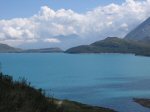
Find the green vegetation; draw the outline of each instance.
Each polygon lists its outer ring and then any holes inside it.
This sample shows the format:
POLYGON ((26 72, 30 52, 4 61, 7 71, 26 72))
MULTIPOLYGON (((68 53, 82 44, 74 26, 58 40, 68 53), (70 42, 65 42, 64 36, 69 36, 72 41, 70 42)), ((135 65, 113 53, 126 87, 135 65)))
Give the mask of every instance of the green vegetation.
POLYGON ((146 43, 142 42, 144 41, 139 41, 127 40, 115 37, 109 37, 103 40, 99 41, 98 41, 89 45, 84 45, 68 49, 66 52, 67 53, 131 53, 137 55, 139 55, 150 56, 150 45, 146 43))
POLYGON ((36 89, 29 85, 31 84, 24 79, 22 79, 18 81, 14 81, 12 77, 7 75, 2 75, 4 74, 0 73, 0 112, 114 112, 114 111, 109 109, 98 107, 91 106, 75 102, 64 100, 60 100, 52 98, 46 97, 43 90, 41 89, 36 89))
POLYGON ((13 81, 12 77, 11 77, 7 75, 3 75, 1 72, 0 77, 0 112, 57 112, 56 110, 56 106, 52 103, 47 100, 43 94, 41 89, 38 90, 31 87, 29 82, 28 84, 25 79, 23 79, 19 81, 13 81))

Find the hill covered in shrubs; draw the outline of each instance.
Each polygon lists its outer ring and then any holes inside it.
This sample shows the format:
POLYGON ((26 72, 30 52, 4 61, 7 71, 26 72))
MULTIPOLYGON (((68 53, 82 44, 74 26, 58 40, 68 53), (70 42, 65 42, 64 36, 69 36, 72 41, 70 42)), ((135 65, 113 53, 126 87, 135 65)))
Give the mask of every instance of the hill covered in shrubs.
POLYGON ((60 100, 52 98, 46 96, 44 91, 41 89, 36 89, 29 84, 31 83, 28 82, 23 78, 18 81, 14 81, 12 77, 7 75, 5 75, 2 73, 0 73, 0 112, 114 112, 113 110, 105 108, 92 106, 87 105, 76 102, 65 100, 60 100))

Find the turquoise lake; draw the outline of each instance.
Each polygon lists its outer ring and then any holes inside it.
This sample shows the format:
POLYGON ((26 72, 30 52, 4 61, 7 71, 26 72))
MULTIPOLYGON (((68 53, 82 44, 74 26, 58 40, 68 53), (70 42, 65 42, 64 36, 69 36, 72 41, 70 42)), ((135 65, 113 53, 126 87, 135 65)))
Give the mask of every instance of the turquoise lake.
POLYGON ((0 54, 0 61, 2 64, 2 71, 7 74, 12 75, 15 79, 19 79, 19 77, 25 77, 34 87, 38 88, 42 88, 46 90, 47 94, 52 95, 57 98, 74 100, 75 101, 79 101, 83 103, 112 108, 120 112, 150 112, 150 109, 145 108, 133 102, 132 98, 150 98, 150 57, 136 56, 129 54, 75 54, 53 53, 46 53, 42 54, 42 53, 17 54, 15 53, 9 54, 0 54))

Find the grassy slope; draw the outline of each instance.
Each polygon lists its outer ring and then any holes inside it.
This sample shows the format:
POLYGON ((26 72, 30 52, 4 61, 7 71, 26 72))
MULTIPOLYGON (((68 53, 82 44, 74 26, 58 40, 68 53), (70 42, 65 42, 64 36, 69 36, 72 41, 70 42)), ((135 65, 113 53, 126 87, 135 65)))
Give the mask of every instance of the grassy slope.
POLYGON ((49 98, 45 97, 44 92, 41 90, 43 89, 36 89, 30 86, 30 83, 26 83, 28 82, 24 79, 23 79, 19 81, 13 81, 12 77, 5 75, 4 76, 1 72, 0 74, 0 112, 114 112, 114 111, 109 109, 97 107, 95 107, 79 103, 65 100, 63 101, 58 100, 51 98, 49 98), (59 102, 62 102, 60 106, 59 102))

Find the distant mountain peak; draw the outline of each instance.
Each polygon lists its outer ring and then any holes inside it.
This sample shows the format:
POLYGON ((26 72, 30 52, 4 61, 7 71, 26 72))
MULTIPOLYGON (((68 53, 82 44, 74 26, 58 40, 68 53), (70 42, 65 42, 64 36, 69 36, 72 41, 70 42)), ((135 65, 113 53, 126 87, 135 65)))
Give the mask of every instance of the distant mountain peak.
POLYGON ((5 53, 10 52, 17 52, 21 50, 22 49, 16 48, 15 48, 6 44, 0 43, 0 53, 2 53, 7 52, 5 53))
POLYGON ((147 19, 142 23, 130 32, 125 36, 125 39, 134 40, 142 40, 146 38, 146 37, 150 37, 150 17, 147 19))

